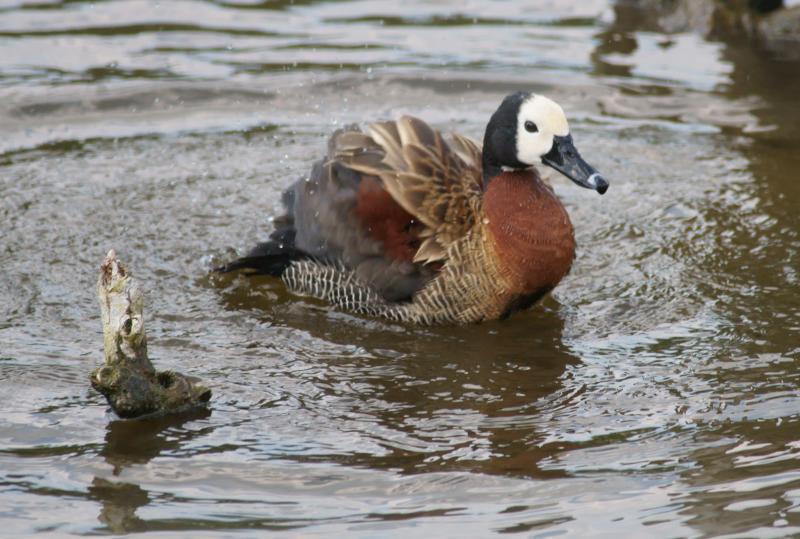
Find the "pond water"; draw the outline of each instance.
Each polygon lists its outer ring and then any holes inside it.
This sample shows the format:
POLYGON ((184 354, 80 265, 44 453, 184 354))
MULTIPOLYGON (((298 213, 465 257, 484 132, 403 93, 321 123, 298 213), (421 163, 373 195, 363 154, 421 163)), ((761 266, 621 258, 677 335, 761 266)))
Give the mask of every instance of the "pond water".
POLYGON ((193 537, 261 536, 270 530, 289 537, 484 537, 502 533, 527 537, 784 536, 800 534, 800 106, 800 65, 755 51, 746 43, 713 43, 693 34, 664 35, 654 31, 646 14, 604 1, 440 1, 118 0, 105 2, 0 0, 0 517, 3 535, 133 533, 193 537), (409 113, 476 138, 504 94, 522 89, 544 93, 564 105, 581 153, 613 182, 605 197, 553 178, 575 225, 579 248, 572 272, 545 302, 508 320, 461 328, 419 328, 349 315, 317 301, 290 296, 275 278, 211 277, 208 270, 268 236, 283 188, 308 171, 336 127, 409 113), (102 334, 94 288, 99 263, 113 246, 144 287, 151 356, 158 366, 200 376, 214 391, 209 413, 146 421, 117 421, 88 383, 88 373, 102 361, 102 334))

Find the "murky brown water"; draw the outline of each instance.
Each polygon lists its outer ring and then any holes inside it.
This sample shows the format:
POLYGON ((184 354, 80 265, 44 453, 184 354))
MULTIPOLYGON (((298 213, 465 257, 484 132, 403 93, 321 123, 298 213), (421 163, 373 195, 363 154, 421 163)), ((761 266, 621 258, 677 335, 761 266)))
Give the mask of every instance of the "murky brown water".
POLYGON ((745 46, 642 31, 646 23, 604 1, 298 1, 26 2, 0 0, 0 535, 174 533, 187 537, 259 536, 268 530, 301 537, 485 537, 499 532, 527 536, 785 536, 800 534, 800 180, 800 65, 766 57, 745 46), (547 302, 508 321, 464 328, 419 329, 351 316, 310 300, 288 296, 277 280, 210 279, 208 268, 267 235, 283 188, 307 170, 336 126, 410 113, 477 137, 502 96, 517 88, 540 91, 563 103, 582 153, 614 182, 604 198, 557 179, 556 188, 572 215, 581 247, 572 273, 547 302), (93 290, 97 266, 111 246, 129 263, 147 290, 151 352, 158 365, 201 376, 215 391, 210 414, 145 422, 116 422, 86 376, 102 360, 100 321, 93 290))

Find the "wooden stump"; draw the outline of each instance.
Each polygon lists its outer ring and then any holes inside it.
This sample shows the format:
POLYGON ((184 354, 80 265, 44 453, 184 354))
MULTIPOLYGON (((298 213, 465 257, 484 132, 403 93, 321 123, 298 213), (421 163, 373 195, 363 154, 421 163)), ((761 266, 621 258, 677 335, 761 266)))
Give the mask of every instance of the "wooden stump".
POLYGON ((97 288, 97 293, 101 308, 104 339, 105 364, 91 372, 90 379, 92 386, 105 396, 115 413, 122 418, 133 418, 146 415, 176 413, 207 405, 212 392, 201 384, 199 379, 170 371, 157 372, 148 357, 143 311, 143 296, 136 282, 117 257, 115 251, 111 249, 101 265, 97 288))

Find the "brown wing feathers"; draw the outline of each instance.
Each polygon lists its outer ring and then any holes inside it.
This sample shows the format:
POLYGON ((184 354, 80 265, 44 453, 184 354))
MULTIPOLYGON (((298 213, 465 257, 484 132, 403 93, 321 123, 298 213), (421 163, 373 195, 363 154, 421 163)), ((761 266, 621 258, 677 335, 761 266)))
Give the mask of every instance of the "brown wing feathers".
POLYGON ((480 165, 480 148, 473 142, 456 134, 453 138, 454 151, 443 139, 440 133, 418 119, 404 115, 399 121, 371 124, 368 135, 346 133, 352 140, 337 142, 336 159, 340 159, 347 166, 363 174, 380 178, 384 188, 395 202, 424 226, 414 232, 422 241, 413 258, 414 262, 432 262, 445 259, 448 246, 463 236, 473 226, 480 207, 481 180, 480 165))
POLYGON ((327 158, 314 164, 310 175, 292 185, 285 198, 287 213, 285 231, 231 269, 269 265, 268 272, 281 276, 289 290, 327 300, 351 311, 424 324, 478 321, 487 316, 496 317, 495 303, 502 301, 503 284, 492 260, 484 251, 484 228, 477 222, 482 211, 481 149, 474 141, 455 135, 449 143, 444 141, 440 133, 416 118, 404 117, 397 121, 373 124, 367 134, 352 126, 336 132, 330 140, 327 158), (301 256, 280 258, 281 267, 274 267, 274 250, 288 248, 301 256))

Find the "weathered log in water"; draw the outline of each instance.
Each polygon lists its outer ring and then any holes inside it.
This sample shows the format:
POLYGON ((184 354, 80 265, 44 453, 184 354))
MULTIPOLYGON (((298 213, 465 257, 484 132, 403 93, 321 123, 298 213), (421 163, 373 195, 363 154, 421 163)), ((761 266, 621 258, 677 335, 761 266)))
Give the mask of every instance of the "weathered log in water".
POLYGON ((104 338, 105 364, 91 372, 90 379, 92 386, 105 396, 115 413, 122 418, 133 418, 145 415, 175 413, 206 405, 212 392, 201 384, 199 379, 171 371, 157 372, 148 357, 143 310, 143 296, 136 281, 118 259, 113 249, 107 255, 101 267, 97 288, 97 293, 101 308, 104 338))

